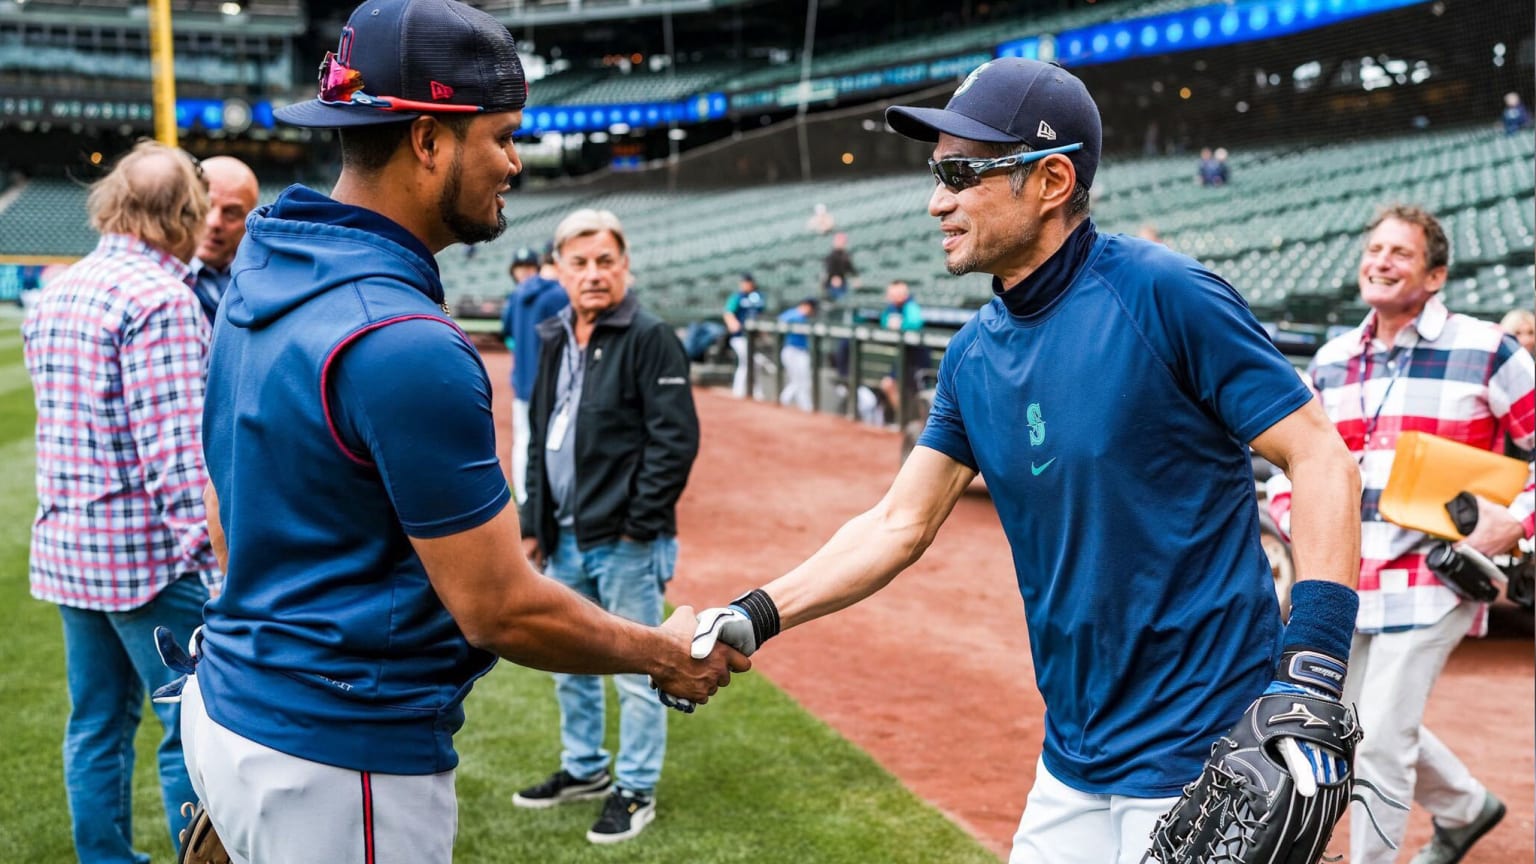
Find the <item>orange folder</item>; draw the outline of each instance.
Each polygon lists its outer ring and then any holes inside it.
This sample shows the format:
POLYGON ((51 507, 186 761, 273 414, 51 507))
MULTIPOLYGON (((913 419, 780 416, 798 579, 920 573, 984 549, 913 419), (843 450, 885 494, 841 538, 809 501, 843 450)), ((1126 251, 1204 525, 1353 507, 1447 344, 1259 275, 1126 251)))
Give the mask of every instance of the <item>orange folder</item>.
POLYGON ((1427 433, 1405 432, 1398 437, 1392 469, 1378 504, 1381 517, 1397 525, 1447 539, 1460 539, 1464 536, 1456 528, 1445 509, 1445 504, 1461 492, 1466 491, 1506 506, 1525 488, 1529 470, 1528 463, 1427 433))

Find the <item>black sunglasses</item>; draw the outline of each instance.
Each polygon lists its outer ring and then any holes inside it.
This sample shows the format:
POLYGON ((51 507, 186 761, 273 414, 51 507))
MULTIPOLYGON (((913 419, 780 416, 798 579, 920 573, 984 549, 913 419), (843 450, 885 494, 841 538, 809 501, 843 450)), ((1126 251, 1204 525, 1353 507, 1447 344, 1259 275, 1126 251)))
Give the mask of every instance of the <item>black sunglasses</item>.
POLYGON ((1052 155, 1069 153, 1083 148, 1080 142, 1047 149, 1020 153, 992 159, 953 157, 936 161, 930 159, 928 165, 937 182, 956 193, 980 184, 982 175, 994 171, 1032 163, 1052 155))

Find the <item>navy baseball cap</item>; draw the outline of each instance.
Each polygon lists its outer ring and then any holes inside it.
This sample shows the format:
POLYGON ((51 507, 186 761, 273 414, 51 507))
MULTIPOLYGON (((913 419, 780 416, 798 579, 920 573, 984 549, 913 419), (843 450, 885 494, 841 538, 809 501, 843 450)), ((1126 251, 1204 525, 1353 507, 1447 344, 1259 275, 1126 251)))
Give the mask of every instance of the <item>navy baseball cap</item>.
POLYGON ((336 52, 328 52, 320 67, 319 98, 277 109, 276 119, 288 125, 316 128, 337 128, 409 121, 425 114, 467 114, 516 111, 527 102, 528 86, 510 31, 488 14, 456 0, 367 0, 354 10, 340 36, 336 52))
POLYGON ((512 266, 528 265, 529 266, 539 266, 541 258, 539 252, 532 248, 528 247, 521 247, 515 251, 512 261, 512 266))
POLYGON ((886 121, 893 130, 917 141, 936 142, 942 133, 967 140, 990 143, 1026 144, 1036 151, 1081 142, 1081 149, 1065 154, 1075 165, 1077 181, 1089 189, 1100 159, 1102 127, 1098 108, 1082 81, 1059 65, 1021 58, 999 58, 983 64, 968 75, 943 109, 895 106, 886 110, 886 121))

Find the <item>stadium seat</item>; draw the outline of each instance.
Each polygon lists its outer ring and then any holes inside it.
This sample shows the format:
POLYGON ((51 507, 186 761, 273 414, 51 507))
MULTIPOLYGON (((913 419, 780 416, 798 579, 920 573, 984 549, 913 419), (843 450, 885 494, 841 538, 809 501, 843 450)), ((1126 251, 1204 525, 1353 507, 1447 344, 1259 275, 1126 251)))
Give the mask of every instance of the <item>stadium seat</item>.
MULTIPOLYGON (((1354 276, 1364 225, 1379 205, 1398 199, 1426 204, 1441 217, 1452 243, 1451 277, 1445 295, 1453 308, 1491 317, 1532 300, 1531 258, 1536 252, 1536 203, 1532 140, 1476 127, 1313 146, 1294 144, 1235 153, 1233 185, 1216 190, 1195 186, 1188 157, 1107 160, 1095 185, 1094 216, 1100 230, 1132 233, 1151 222, 1172 248, 1193 256, 1231 282, 1256 307, 1294 320, 1349 321, 1358 306, 1354 276), (1303 169, 1315 182, 1294 182, 1303 169)), ((675 321, 714 315, 741 271, 752 271, 777 306, 818 291, 829 238, 805 230, 811 202, 824 202, 849 236, 864 288, 878 291, 892 277, 912 280, 922 302, 974 307, 991 299, 989 279, 954 279, 945 272, 932 218, 924 211, 932 180, 916 172, 860 179, 712 190, 622 191, 602 187, 518 191, 509 199, 507 232, 470 256, 453 247, 439 257, 451 305, 463 297, 500 298, 510 289, 506 268, 515 247, 547 243, 560 219, 579 206, 610 209, 624 221, 633 249, 633 269, 652 306, 675 321)), ((95 245, 84 218, 85 187, 70 181, 36 180, 17 191, 0 215, 0 255, 81 255, 95 245)), ((262 201, 271 201, 283 187, 263 186, 262 201)))

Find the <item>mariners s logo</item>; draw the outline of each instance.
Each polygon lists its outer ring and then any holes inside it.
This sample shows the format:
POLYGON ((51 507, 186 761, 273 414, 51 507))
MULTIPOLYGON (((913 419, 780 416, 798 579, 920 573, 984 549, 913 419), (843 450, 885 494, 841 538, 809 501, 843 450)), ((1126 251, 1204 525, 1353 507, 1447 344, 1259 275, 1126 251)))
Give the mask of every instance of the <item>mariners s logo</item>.
POLYGON ((983 71, 991 65, 993 61, 988 61, 975 69, 968 75, 954 93, 953 96, 959 96, 968 90, 974 83, 983 71))
POLYGON ((1046 436, 1045 429, 1045 423, 1042 416, 1040 407, 1038 403, 1030 403, 1027 408, 1026 417, 1029 430, 1030 442, 1031 446, 1039 446, 1043 444, 1046 436))

